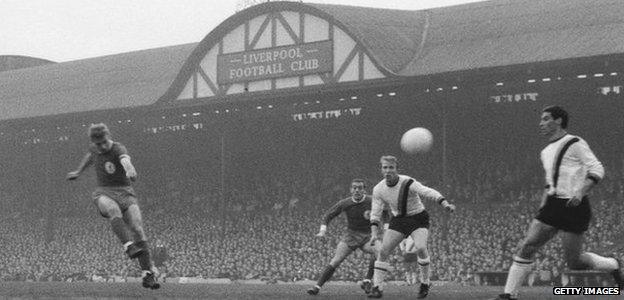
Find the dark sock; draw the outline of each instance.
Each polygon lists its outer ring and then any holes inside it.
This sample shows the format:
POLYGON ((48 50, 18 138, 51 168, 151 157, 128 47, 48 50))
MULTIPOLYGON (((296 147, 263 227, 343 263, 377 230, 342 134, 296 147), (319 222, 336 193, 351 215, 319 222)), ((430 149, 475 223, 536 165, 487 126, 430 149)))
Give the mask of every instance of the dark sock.
POLYGON ((374 258, 371 258, 369 264, 367 273, 366 278, 367 279, 372 280, 374 272, 374 269, 376 258, 372 257, 374 258))
POLYGON ((136 245, 144 250, 141 255, 140 254, 138 258, 140 266, 142 270, 151 271, 152 269, 152 265, 151 256, 147 242, 148 241, 138 241, 140 242, 136 242, 136 245))
POLYGON ((114 218, 109 222, 111 222, 111 226, 113 231, 117 237, 118 237, 122 244, 126 244, 129 241, 131 241, 130 233, 125 223, 122 218, 114 218))
POLYGON ((336 269, 333 266, 329 265, 324 269, 324 270, 322 274, 317 283, 318 287, 322 287, 324 283, 330 279, 334 273, 336 269))

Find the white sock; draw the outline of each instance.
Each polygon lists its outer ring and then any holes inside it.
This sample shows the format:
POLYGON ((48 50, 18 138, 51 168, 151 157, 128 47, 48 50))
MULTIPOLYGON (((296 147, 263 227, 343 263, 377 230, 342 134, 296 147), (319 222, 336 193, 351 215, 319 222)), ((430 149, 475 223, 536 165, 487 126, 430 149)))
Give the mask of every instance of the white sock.
POLYGON ((532 267, 532 261, 515 256, 512 264, 509 271, 505 287, 504 292, 512 295, 517 297, 519 288, 523 283, 527 276, 530 272, 532 267))
POLYGON ((373 280, 373 286, 375 286, 379 288, 379 290, 383 290, 383 286, 385 279, 386 273, 388 272, 389 268, 389 263, 377 260, 375 262, 373 280))
POLYGON ((604 257, 590 252, 585 252, 581 254, 580 260, 588 264, 591 268, 595 270, 606 271, 612 271, 618 269, 618 263, 616 259, 608 257, 604 257))

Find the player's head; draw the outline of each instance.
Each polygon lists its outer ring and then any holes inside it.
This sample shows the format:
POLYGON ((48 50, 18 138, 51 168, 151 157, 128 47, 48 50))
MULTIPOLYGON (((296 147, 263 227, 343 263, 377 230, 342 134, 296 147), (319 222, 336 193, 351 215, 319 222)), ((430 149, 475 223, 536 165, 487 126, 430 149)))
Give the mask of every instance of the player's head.
POLYGON ((357 200, 359 200, 363 198, 366 192, 365 191, 365 181, 362 179, 357 178, 352 180, 350 189, 352 197, 357 200))
POLYGON ((540 134, 547 136, 551 136, 561 129, 566 129, 568 124, 568 114, 562 107, 558 106, 548 106, 542 110, 542 114, 540 122, 540 134))
POLYGON ((99 151, 104 152, 108 151, 111 147, 110 138, 110 132, 107 126, 102 123, 97 123, 99 124, 94 124, 90 126, 89 131, 89 136, 92 143, 97 147, 99 151))
POLYGON ((388 183, 396 183, 396 180, 398 180, 398 161, 396 157, 395 156, 385 155, 380 158, 381 170, 381 172, 384 177, 388 183))

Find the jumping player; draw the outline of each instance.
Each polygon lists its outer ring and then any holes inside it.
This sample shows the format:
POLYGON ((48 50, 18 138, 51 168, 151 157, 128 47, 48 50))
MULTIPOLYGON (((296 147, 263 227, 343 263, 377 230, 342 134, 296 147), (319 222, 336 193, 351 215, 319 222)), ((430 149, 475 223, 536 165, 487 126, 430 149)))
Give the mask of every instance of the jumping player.
POLYGON ((113 231, 124 247, 126 253, 131 259, 138 258, 143 274, 143 280, 142 284, 145 288, 158 289, 161 285, 156 282, 155 269, 152 264, 147 238, 143 229, 141 213, 135 193, 129 182, 136 180, 137 174, 126 149, 121 143, 112 141, 108 127, 102 123, 92 125, 89 129, 89 135, 92 145, 76 170, 67 174, 67 180, 76 180, 89 165, 95 165, 98 186, 93 193, 93 199, 100 214, 109 220, 113 231), (130 237, 134 233, 134 238, 130 237))
POLYGON ((596 157, 585 140, 579 137, 567 133, 568 115, 564 109, 558 106, 550 106, 543 109, 539 125, 541 134, 548 138, 549 143, 541 152, 541 159, 545 173, 546 186, 542 202, 538 213, 531 223, 525 237, 514 257, 509 272, 503 294, 499 295, 496 299, 517 299, 519 288, 530 271, 534 256, 537 251, 558 233, 560 233, 564 254, 568 267, 573 270, 583 270, 590 269, 610 272, 621 290, 624 286, 622 264, 618 259, 605 257, 589 252, 582 252, 585 231, 587 231, 591 217, 591 212, 588 193, 604 176, 604 167, 596 157))
POLYGON ((370 292, 370 281, 372 277, 376 250, 371 243, 369 228, 370 228, 371 197, 365 194, 365 184, 363 179, 353 179, 351 183, 351 196, 339 201, 328 210, 325 214, 319 232, 316 236, 321 237, 325 236, 327 226, 333 218, 344 212, 347 220, 347 226, 341 239, 337 246, 334 256, 330 262, 325 268, 316 285, 307 290, 307 293, 311 295, 317 295, 325 282, 329 280, 335 271, 344 260, 349 255, 359 248, 364 252, 372 254, 366 279, 362 282, 362 287, 368 295, 370 292))
POLYGON ((373 241, 380 240, 379 227, 382 209, 385 205, 389 206, 392 216, 388 230, 384 232, 382 245, 379 251, 375 267, 373 279, 373 288, 368 297, 373 298, 381 298, 385 276, 390 267, 388 260, 391 252, 406 237, 411 236, 414 241, 422 278, 418 298, 424 298, 428 295, 430 287, 430 259, 427 247, 429 220, 429 216, 421 200, 423 198, 436 201, 446 209, 451 212, 455 210, 455 206, 451 204, 437 191, 424 185, 408 176, 399 174, 397 169, 398 163, 395 156, 382 156, 380 160, 382 174, 385 178, 373 188, 373 198, 371 214, 371 237, 373 241))

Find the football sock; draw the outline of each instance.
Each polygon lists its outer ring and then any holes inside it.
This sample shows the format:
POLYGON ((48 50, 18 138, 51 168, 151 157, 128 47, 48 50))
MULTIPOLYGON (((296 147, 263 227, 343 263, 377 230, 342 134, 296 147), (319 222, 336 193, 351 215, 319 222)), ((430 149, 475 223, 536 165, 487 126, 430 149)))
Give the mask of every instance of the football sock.
POLYGON ((140 241, 136 243, 137 246, 143 248, 144 250, 139 256, 138 258, 141 269, 147 271, 151 271, 152 269, 151 255, 146 241, 140 241))
POLYGON ((612 271, 618 269, 618 263, 616 259, 608 257, 604 257, 590 252, 585 252, 580 255, 580 260, 594 270, 607 271, 612 271))
POLYGON ((425 284, 430 284, 430 258, 428 257, 424 259, 418 259, 418 264, 420 268, 420 272, 421 276, 420 283, 425 284))
POLYGON ((512 295, 513 296, 517 296, 519 288, 523 283, 526 277, 531 271, 531 266, 533 261, 514 256, 513 262, 510 268, 504 290, 504 292, 512 295))
POLYGON ((375 286, 379 288, 379 290, 383 290, 383 286, 386 274, 388 272, 389 268, 389 263, 381 261, 377 261, 376 260, 374 269, 375 267, 373 278, 373 286, 375 286))
POLYGON ((373 277, 374 272, 375 264, 376 259, 374 257, 370 259, 366 276, 366 280, 367 279, 371 280, 373 277))
POLYGON ((124 245, 131 241, 130 233, 125 223, 122 218, 114 218, 110 221, 112 229, 115 234, 124 245))
POLYGON ((333 275, 336 269, 332 266, 330 265, 327 265, 317 283, 318 286, 321 287, 323 286, 325 282, 329 280, 333 275))

